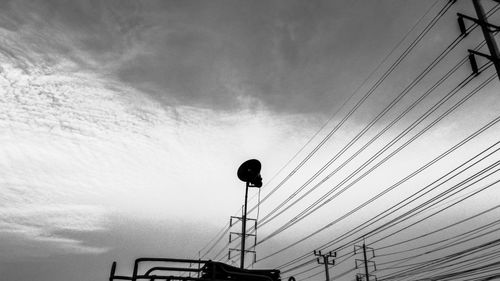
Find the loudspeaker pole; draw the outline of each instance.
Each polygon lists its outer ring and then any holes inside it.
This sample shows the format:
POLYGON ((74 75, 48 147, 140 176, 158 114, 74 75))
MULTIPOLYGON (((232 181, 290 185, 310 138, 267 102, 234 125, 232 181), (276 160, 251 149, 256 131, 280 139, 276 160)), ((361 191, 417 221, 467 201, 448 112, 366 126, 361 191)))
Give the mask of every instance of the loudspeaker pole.
POLYGON ((241 251, 240 268, 244 269, 245 254, 246 250, 245 248, 246 232, 247 209, 248 189, 250 187, 255 187, 259 188, 262 187, 262 178, 260 174, 261 164, 258 160, 254 159, 250 159, 241 164, 237 171, 237 175, 239 179, 245 183, 245 193, 244 210, 242 216, 242 232, 241 251))
POLYGON ((250 182, 246 182, 245 194, 244 209, 243 215, 242 218, 242 224, 241 251, 240 268, 244 270, 245 250, 246 231, 247 203, 249 183, 250 182))

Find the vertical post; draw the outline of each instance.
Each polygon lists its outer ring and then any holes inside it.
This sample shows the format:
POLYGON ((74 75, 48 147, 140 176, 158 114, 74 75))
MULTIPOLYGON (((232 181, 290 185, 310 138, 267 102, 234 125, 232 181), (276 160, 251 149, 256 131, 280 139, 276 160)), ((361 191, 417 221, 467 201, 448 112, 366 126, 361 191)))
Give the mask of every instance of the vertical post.
POLYGON ((493 62, 497 72, 499 78, 500 80, 500 53, 494 37, 492 33, 488 28, 488 22, 483 8, 478 0, 472 0, 478 19, 479 23, 489 50, 492 62, 493 62))
POLYGON ((313 253, 314 255, 318 257, 316 261, 320 264, 324 264, 325 265, 325 269, 326 281, 330 281, 329 270, 328 266, 330 265, 334 265, 336 260, 328 258, 335 258, 336 256, 336 252, 333 252, 331 251, 326 254, 322 254, 320 249, 319 251, 314 250, 313 253), (321 257, 322 259, 319 258, 321 257))
POLYGON ((197 278, 200 278, 200 268, 201 264, 200 266, 201 260, 201 255, 199 259, 198 262, 199 260, 197 267, 198 271, 197 272, 197 278))
POLYGON ((111 270, 110 274, 109 281, 113 281, 115 276, 116 266, 116 262, 115 260, 112 264, 111 270))
POLYGON ((248 193, 249 182, 246 182, 245 194, 244 213, 243 211, 242 222, 242 233, 241 250, 240 268, 243 269, 244 269, 245 248, 246 228, 247 205, 247 201, 248 193))
POLYGON ((328 257, 327 255, 323 255, 323 260, 325 268, 326 280, 327 281, 331 280, 330 279, 329 274, 328 263, 329 265, 328 261, 328 257))
MULTIPOLYGON (((373 248, 367 247, 365 243, 363 242, 364 243, 360 246, 358 245, 354 245, 354 254, 357 254, 357 249, 362 249, 363 251, 363 259, 355 259, 355 266, 357 270, 358 268, 358 261, 360 265, 361 264, 364 264, 365 273, 363 274, 359 273, 355 276, 357 281, 362 281, 364 280, 363 276, 366 276, 366 281, 369 281, 370 277, 368 266, 368 263, 372 263, 375 271, 376 271, 376 265, 374 261, 368 259, 367 250, 371 250, 372 252, 372 257, 375 257, 375 254, 373 248)), ((372 275, 370 276, 374 277, 376 281, 377 280, 376 276, 372 275)))
POLYGON ((366 281, 369 281, 368 263, 367 258, 366 251, 366 247, 364 243, 363 244, 363 251, 364 259, 365 269, 366 281))

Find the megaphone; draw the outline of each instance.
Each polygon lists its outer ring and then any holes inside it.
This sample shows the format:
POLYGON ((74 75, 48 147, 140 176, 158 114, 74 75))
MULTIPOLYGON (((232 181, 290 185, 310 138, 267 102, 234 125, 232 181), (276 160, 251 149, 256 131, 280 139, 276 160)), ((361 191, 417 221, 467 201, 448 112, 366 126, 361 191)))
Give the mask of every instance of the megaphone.
POLYGON ((257 187, 261 187, 262 185, 262 178, 260 174, 261 166, 261 162, 255 159, 250 159, 241 164, 239 168, 238 167, 237 175, 240 180, 244 182, 250 183, 252 186, 257 187))

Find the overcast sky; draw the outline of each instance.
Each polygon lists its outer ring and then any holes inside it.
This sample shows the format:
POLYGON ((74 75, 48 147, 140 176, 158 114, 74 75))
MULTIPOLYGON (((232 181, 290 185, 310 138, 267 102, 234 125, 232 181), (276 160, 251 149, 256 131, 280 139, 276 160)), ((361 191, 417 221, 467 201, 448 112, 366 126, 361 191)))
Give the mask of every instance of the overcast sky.
MULTIPOLYGON (((447 1, 376 0, 294 1, 122 1, 44 1, 0 0, 0 274, 2 280, 77 281, 107 280, 112 261, 117 260, 121 274, 130 274, 133 259, 142 256, 198 258, 198 253, 238 211, 243 202, 244 184, 235 177, 239 164, 252 157, 262 161, 264 184, 261 196, 268 194, 347 113, 447 1), (383 62, 384 58, 411 29, 408 38, 383 62), (286 163, 320 130, 317 136, 285 167, 286 163), (380 62, 380 68, 362 84, 380 62), (362 89, 348 100, 360 84, 362 89), (411 30, 427 10, 428 14, 411 30)), ((259 258, 280 249, 323 226, 415 170, 498 116, 500 105, 497 78, 450 115, 343 196, 296 225, 256 247, 259 258)), ((455 12, 474 14, 469 0, 456 3, 398 68, 303 168, 263 203, 258 213, 261 218, 296 190, 342 148, 459 34, 455 12)), ((305 252, 309 252, 399 200, 497 141, 500 127, 496 124, 401 189, 348 220, 275 257, 259 262, 256 266, 273 268, 305 252)), ((471 72, 466 63, 452 77, 345 168, 274 221, 259 229, 259 238, 264 238, 326 192, 416 119, 471 72)), ((346 159, 386 125, 480 42, 481 35, 477 29, 387 114, 338 161, 346 159)), ((500 199, 497 184, 490 189, 422 227, 422 231, 452 219, 460 219, 495 205, 500 199)), ((491 67, 414 131, 422 128, 494 72, 491 67)), ((500 177, 496 174, 465 192, 470 192, 500 177)), ((227 240, 226 236, 206 258, 213 258, 227 240)), ((496 153, 477 170, 500 158, 496 153)), ((339 166, 333 164, 316 182, 339 166)), ((257 191, 253 188, 251 205, 255 206, 257 191)))

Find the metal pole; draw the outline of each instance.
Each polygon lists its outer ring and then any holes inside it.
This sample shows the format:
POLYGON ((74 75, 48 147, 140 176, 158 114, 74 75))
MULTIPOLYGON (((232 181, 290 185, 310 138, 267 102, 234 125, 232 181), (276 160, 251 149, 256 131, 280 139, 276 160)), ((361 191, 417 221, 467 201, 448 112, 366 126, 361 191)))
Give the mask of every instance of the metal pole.
POLYGON ((479 23, 489 50, 492 62, 493 62, 497 72, 499 78, 500 80, 500 53, 494 37, 492 33, 488 28, 488 23, 484 10, 480 4, 479 0, 472 0, 478 19, 479 23))
POLYGON ((240 268, 243 269, 244 269, 245 248, 246 228, 247 205, 247 201, 248 193, 249 182, 246 182, 245 196, 244 211, 242 218, 242 232, 241 251, 240 268))
POLYGON ((326 277, 326 281, 329 281, 330 279, 329 275, 328 262, 328 257, 327 255, 323 255, 323 257, 325 268, 326 277))
POLYGON ((364 243, 363 246, 363 253, 364 255, 365 267, 366 281, 369 281, 369 277, 367 257, 366 252, 366 247, 364 243))

